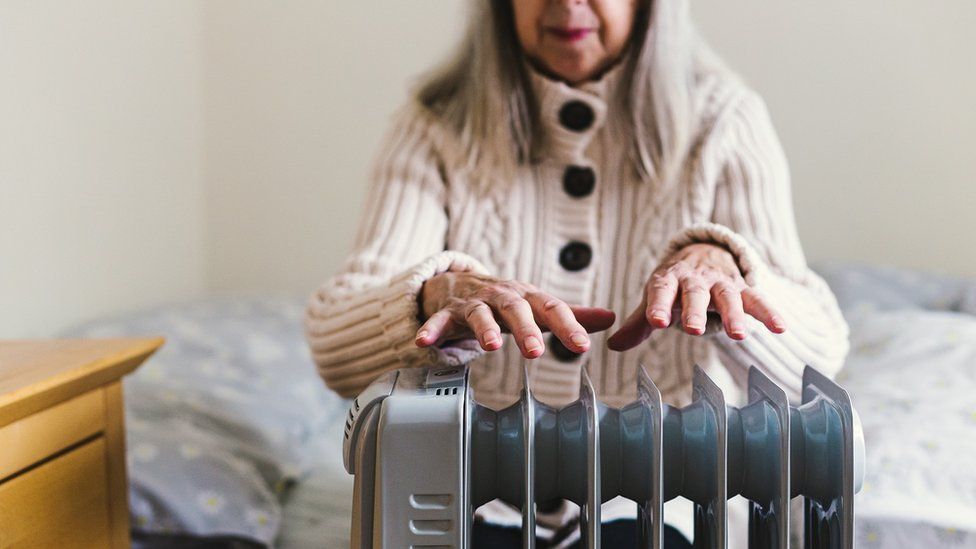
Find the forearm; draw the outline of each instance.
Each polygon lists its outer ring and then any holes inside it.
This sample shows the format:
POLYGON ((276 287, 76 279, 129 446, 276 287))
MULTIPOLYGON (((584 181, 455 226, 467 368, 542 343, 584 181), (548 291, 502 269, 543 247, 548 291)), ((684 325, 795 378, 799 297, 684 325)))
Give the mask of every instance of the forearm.
POLYGON ((462 364, 481 354, 480 348, 463 343, 445 348, 434 347, 420 348, 415 344, 415 335, 420 326, 418 297, 425 281, 441 272, 471 270, 484 273, 486 269, 476 260, 458 251, 444 251, 433 254, 423 261, 387 280, 359 281, 359 288, 337 287, 336 278, 326 283, 310 298, 305 315, 305 334, 321 376, 329 387, 345 397, 353 396, 379 375, 397 368, 439 364, 462 364))

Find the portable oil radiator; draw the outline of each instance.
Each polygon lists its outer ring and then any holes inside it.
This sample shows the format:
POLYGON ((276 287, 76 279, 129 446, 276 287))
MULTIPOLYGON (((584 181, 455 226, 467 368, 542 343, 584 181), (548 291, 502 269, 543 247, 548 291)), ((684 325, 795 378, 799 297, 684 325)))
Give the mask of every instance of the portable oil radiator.
POLYGON ((790 499, 799 496, 805 497, 805 548, 852 548, 854 497, 863 477, 863 435, 848 393, 810 366, 804 371, 801 406, 790 407, 785 391, 754 367, 749 371, 748 405, 738 408, 727 405, 719 387, 696 366, 692 403, 681 409, 662 404, 661 393, 642 367, 638 375, 638 400, 618 410, 598 402, 585 368, 581 369, 580 399, 558 411, 534 399, 526 382, 518 403, 497 412, 473 401, 465 367, 402 369, 379 377, 352 403, 344 434, 344 463, 348 472, 355 475, 351 548, 469 548, 472 516, 479 505, 499 497, 522 510, 523 549, 535 546, 535 503, 567 498, 580 506, 581 539, 587 549, 600 548, 600 504, 619 495, 638 503, 638 548, 662 548, 663 503, 681 495, 693 502, 695 548, 725 548, 727 499, 740 494, 750 502, 749 547, 786 549, 790 531, 790 499))

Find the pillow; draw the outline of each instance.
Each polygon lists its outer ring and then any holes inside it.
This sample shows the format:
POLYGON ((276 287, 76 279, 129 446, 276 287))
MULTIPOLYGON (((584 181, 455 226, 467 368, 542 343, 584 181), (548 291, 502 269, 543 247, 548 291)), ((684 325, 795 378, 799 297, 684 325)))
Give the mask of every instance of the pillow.
POLYGON ((944 274, 892 267, 833 262, 820 262, 812 265, 813 269, 822 276, 834 292, 842 309, 847 313, 915 309, 975 312, 976 308, 973 304, 976 281, 944 274))

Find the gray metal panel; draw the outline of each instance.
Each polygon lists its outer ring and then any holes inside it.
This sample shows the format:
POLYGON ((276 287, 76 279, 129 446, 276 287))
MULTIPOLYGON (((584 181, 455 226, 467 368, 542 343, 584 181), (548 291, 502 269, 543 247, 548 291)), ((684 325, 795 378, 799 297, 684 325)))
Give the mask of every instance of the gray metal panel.
POLYGON ((461 546, 465 533, 466 518, 462 516, 465 480, 463 476, 465 396, 462 378, 445 391, 425 387, 422 372, 410 372, 411 376, 402 376, 404 384, 397 383, 392 394, 383 401, 378 425, 376 490, 374 513, 383 520, 374 528, 374 548, 396 548, 428 545, 461 546))

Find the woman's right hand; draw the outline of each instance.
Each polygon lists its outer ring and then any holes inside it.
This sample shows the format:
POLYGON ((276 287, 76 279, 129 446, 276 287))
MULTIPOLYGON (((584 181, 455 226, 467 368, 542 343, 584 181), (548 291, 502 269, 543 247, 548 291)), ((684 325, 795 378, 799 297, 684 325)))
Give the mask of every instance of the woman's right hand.
POLYGON ((512 333, 524 357, 530 359, 538 358, 545 350, 541 331, 550 331, 571 351, 581 353, 589 350, 590 342, 587 334, 608 329, 614 322, 615 314, 608 309, 577 306, 571 306, 529 284, 511 280, 503 280, 469 272, 446 272, 434 276, 424 283, 420 297, 422 314, 426 320, 416 334, 416 346, 425 347, 458 338, 475 337, 485 351, 494 351, 502 346, 502 331, 512 333))

